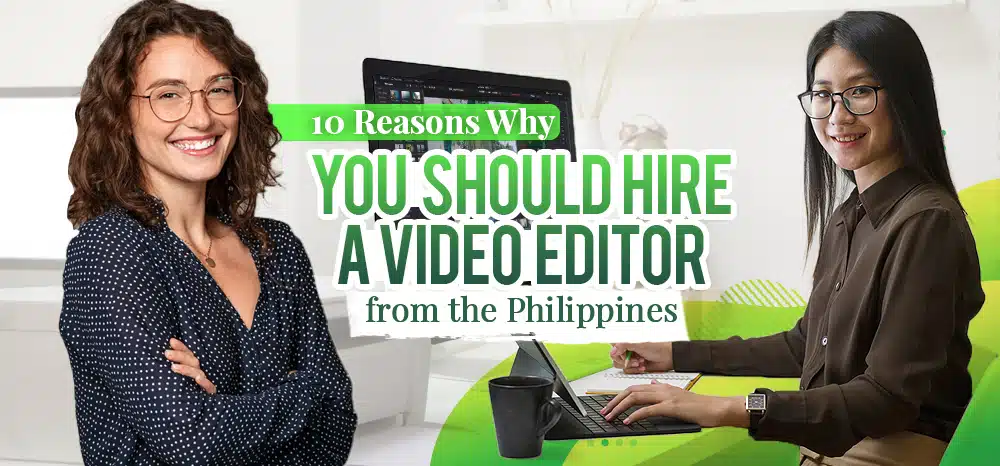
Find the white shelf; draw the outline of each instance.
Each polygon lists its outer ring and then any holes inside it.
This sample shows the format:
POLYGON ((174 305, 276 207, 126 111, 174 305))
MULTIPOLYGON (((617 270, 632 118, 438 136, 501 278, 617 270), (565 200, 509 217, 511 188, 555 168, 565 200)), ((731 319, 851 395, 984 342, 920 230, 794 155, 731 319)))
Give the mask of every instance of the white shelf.
MULTIPOLYGON (((889 10, 903 8, 937 8, 966 9, 967 0, 660 0, 648 19, 655 21, 684 18, 770 14, 837 12, 856 9, 871 10, 889 10)), ((512 6, 509 10, 477 13, 463 17, 463 22, 485 26, 504 26, 609 22, 633 20, 637 19, 642 11, 642 1, 628 9, 625 1, 599 0, 574 0, 572 9, 568 4, 568 0, 553 0, 553 11, 548 10, 543 0, 532 2, 525 0, 524 6, 512 6)))

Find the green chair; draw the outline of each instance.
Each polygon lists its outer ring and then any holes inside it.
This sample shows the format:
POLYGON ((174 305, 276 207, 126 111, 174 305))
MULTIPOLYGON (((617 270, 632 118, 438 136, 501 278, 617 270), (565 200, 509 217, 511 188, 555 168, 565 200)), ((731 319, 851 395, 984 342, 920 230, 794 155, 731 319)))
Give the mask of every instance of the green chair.
POLYGON ((986 370, 974 392, 973 397, 940 464, 942 466, 961 466, 994 465, 998 464, 997 453, 992 449, 998 446, 1000 426, 1000 359, 995 359, 986 370))

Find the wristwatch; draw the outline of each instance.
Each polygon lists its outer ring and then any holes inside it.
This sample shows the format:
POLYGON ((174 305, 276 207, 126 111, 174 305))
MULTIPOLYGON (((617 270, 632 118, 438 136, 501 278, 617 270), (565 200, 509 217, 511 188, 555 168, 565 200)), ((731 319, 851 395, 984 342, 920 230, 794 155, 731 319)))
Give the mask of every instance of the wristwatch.
POLYGON ((750 433, 754 433, 760 420, 764 415, 766 411, 766 406, 767 396, 765 393, 755 392, 746 396, 746 409, 750 417, 750 433))

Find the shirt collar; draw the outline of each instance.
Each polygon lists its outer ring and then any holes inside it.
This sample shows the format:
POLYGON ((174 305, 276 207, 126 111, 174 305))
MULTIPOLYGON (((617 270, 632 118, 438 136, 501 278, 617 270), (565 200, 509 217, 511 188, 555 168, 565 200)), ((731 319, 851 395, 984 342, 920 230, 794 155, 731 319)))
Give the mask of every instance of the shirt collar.
POLYGON ((927 179, 914 168, 904 166, 883 177, 870 186, 863 192, 859 193, 856 187, 848 199, 848 205, 852 207, 859 204, 864 208, 866 215, 874 228, 878 228, 880 223, 901 198, 927 179))

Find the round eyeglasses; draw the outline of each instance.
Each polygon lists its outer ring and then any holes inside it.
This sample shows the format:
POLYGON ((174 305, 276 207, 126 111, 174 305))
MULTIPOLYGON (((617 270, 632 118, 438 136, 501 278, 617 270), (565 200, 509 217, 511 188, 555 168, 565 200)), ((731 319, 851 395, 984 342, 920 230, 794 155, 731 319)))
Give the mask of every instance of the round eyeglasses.
POLYGON ((832 92, 824 90, 806 91, 797 96, 801 106, 806 115, 813 119, 824 119, 831 115, 836 104, 833 96, 840 96, 845 108, 851 113, 859 116, 868 114, 874 111, 878 103, 878 91, 884 87, 863 85, 850 87, 840 92, 832 92))
POLYGON ((231 76, 224 76, 211 80, 203 89, 191 90, 182 83, 169 83, 158 86, 147 95, 133 95, 137 97, 147 99, 154 114, 163 121, 174 122, 182 119, 188 115, 192 106, 194 93, 201 92, 208 106, 214 113, 222 115, 230 114, 240 107, 244 96, 242 83, 238 78, 231 76))

